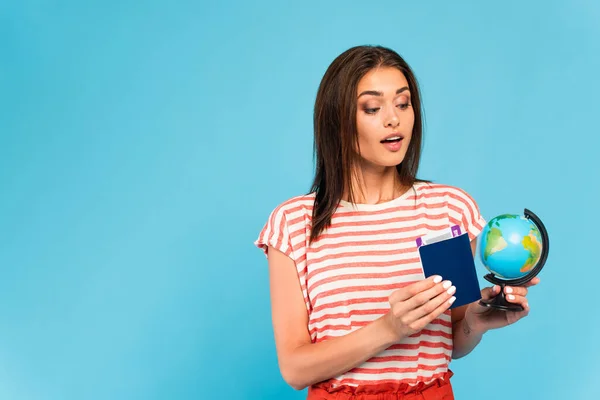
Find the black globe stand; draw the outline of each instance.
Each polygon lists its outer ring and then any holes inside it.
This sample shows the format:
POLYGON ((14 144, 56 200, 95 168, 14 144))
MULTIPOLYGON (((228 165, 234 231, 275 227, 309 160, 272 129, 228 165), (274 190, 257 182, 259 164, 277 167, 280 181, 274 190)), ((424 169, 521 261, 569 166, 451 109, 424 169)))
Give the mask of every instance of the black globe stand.
POLYGON ((504 292, 505 287, 508 286, 507 284, 502 282, 498 283, 499 280, 492 275, 493 274, 489 274, 483 277, 492 283, 500 285, 500 293, 491 299, 487 300, 480 300, 480 304, 484 306, 501 310, 508 311, 522 311, 525 309, 520 305, 515 303, 511 303, 506 299, 506 295, 504 292))
POLYGON ((500 293, 491 299, 487 300, 480 300, 479 304, 483 306, 505 311, 524 311, 521 305, 509 302, 506 298, 504 291, 506 286, 522 286, 530 281, 541 271, 545 264, 549 253, 549 239, 547 231, 543 223, 534 213, 527 209, 524 209, 524 216, 532 221, 536 226, 540 232, 542 243, 542 251, 538 262, 535 267, 526 275, 520 278, 512 279, 502 279, 497 277, 492 273, 483 276, 487 281, 500 286, 500 293))

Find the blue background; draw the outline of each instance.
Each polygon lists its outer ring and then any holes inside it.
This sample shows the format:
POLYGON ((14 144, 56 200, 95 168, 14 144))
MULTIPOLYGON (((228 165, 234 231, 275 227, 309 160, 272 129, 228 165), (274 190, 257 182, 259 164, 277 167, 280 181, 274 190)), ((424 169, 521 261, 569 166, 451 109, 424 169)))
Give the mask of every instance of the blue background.
MULTIPOLYGON (((312 108, 318 84, 329 63, 349 46, 378 43, 397 50, 413 67, 422 86, 427 123, 421 177, 462 187, 476 199, 485 217, 530 208, 545 221, 553 247, 540 286, 530 292, 531 316, 508 328, 489 333, 469 357, 451 362, 458 399, 599 399, 600 324, 597 315, 599 268, 593 251, 598 245, 598 94, 600 90, 600 5, 593 0, 476 2, 325 2, 71 1, 12 1, 0 2, 0 398, 21 400, 122 399, 302 399, 306 394, 289 388, 279 375, 271 328, 266 259, 252 244, 271 210, 280 202, 308 190, 312 176, 312 108)), ((480 277, 486 272, 478 262, 480 277)))

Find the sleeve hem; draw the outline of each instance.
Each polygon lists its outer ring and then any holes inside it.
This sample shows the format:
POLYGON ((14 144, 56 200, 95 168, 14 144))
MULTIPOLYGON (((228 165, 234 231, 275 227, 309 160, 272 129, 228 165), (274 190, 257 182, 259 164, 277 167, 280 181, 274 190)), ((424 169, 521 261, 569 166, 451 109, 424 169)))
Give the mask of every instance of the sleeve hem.
POLYGON ((478 220, 473 222, 469 228, 468 232, 469 238, 471 241, 477 238, 483 230, 487 222, 486 221, 480 214, 478 220))
POLYGON ((266 258, 268 259, 268 248, 270 247, 274 248, 278 250, 293 260, 291 248, 288 246, 282 246, 278 247, 276 238, 272 238, 269 240, 261 240, 259 239, 254 242, 255 246, 262 250, 266 258))

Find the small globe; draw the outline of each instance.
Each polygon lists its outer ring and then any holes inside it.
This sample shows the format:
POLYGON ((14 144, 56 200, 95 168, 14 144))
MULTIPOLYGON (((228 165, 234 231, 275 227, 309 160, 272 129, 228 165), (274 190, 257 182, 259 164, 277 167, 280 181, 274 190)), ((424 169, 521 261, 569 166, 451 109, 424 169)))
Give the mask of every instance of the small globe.
POLYGON ((543 242, 538 227, 529 219, 520 215, 504 214, 491 219, 485 227, 481 235, 480 252, 480 258, 486 269, 498 277, 504 279, 515 279, 523 277, 533 270, 540 260, 543 248, 543 242))

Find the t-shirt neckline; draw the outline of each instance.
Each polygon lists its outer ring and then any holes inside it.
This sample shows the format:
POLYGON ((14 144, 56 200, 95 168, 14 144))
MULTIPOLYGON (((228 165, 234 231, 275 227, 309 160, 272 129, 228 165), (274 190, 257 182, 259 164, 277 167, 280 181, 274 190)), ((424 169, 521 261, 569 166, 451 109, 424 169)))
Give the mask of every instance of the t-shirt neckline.
POLYGON ((353 204, 348 201, 344 200, 340 200, 339 205, 342 207, 355 211, 377 211, 381 210, 398 205, 404 200, 412 193, 415 193, 416 187, 416 183, 411 186, 404 193, 397 197, 391 200, 385 202, 373 204, 363 203, 357 203, 353 204))

